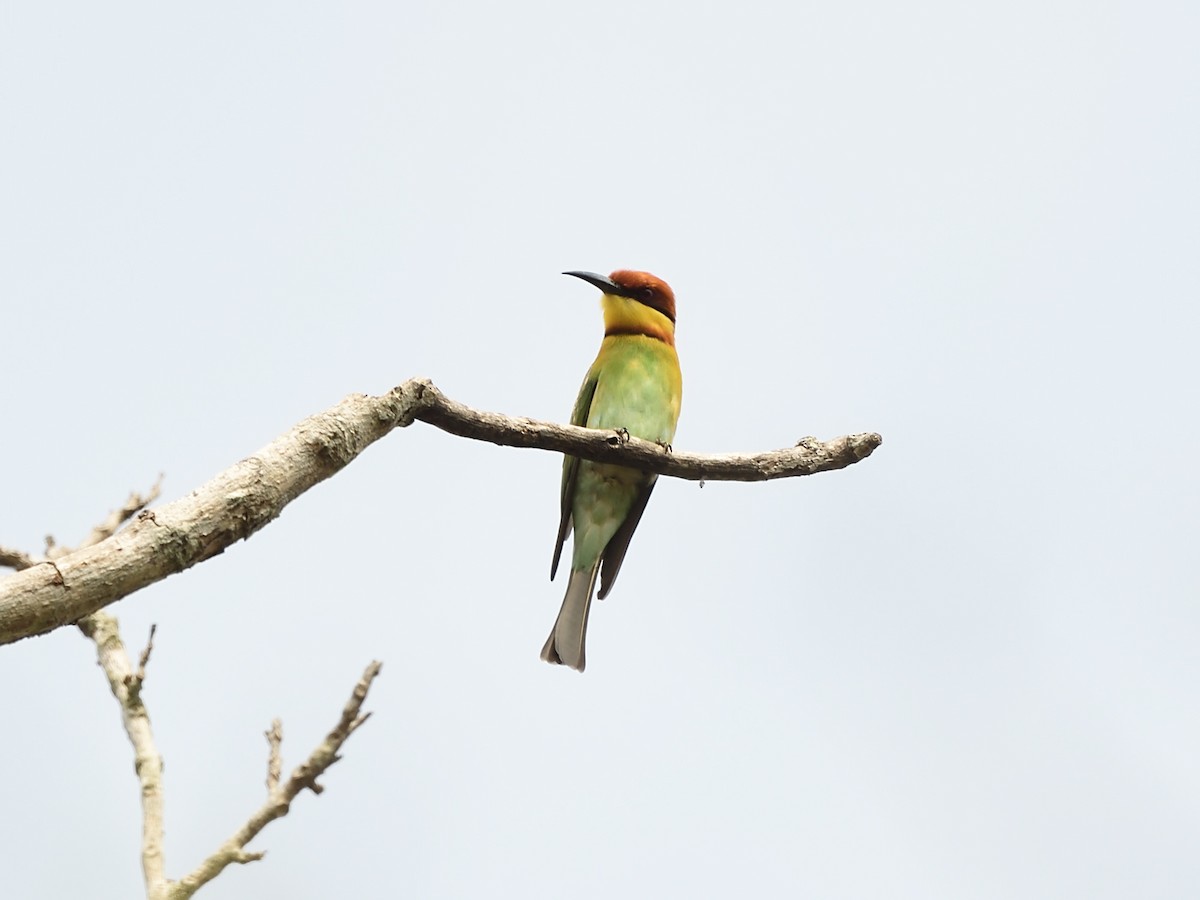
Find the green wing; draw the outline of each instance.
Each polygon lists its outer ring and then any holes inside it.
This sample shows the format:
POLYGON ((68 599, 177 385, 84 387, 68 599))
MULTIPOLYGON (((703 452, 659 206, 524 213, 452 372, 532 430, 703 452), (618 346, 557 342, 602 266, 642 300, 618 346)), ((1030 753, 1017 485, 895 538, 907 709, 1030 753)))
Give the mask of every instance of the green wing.
MULTIPOLYGON (((561 491, 561 516, 551 568, 551 580, 555 577, 565 540, 572 527, 571 514, 579 464, 579 459, 565 454, 564 458, 561 491)), ((586 427, 592 401, 598 381, 598 373, 595 366, 589 372, 579 392, 571 417, 571 424, 586 427)))

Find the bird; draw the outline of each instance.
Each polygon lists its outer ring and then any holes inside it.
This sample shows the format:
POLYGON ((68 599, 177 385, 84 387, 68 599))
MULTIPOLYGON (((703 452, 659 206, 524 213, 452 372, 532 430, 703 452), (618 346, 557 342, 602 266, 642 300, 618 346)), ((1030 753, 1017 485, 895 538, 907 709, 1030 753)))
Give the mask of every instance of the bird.
MULTIPOLYGON (((605 329, 601 347, 582 384, 570 419, 573 425, 619 432, 658 443, 668 450, 676 432, 682 397, 682 376, 675 344, 676 297, 665 281, 645 271, 616 270, 608 277, 585 271, 563 272, 599 288, 605 329)), ((612 588, 633 535, 652 492, 657 476, 618 465, 597 463, 566 455, 562 465, 560 521, 551 567, 551 581, 555 577, 567 535, 574 532, 569 581, 561 608, 541 654, 541 660, 583 671, 585 667, 585 640, 592 596, 599 575, 599 599, 604 599, 612 588)))

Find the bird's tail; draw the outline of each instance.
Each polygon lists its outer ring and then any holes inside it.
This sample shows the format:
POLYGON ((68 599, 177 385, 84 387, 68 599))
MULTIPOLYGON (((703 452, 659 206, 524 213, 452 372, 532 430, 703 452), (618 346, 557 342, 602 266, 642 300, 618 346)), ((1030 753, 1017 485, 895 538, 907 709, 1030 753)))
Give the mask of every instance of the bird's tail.
POLYGON ((561 664, 582 672, 585 667, 585 639, 594 585, 600 561, 589 570, 572 570, 562 605, 554 626, 541 652, 542 659, 553 664, 561 664))

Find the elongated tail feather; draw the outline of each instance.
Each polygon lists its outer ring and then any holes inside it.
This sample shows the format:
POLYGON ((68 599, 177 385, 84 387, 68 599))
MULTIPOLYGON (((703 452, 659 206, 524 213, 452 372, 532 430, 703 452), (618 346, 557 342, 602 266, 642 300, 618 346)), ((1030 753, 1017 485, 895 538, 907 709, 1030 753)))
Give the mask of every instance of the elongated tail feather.
POLYGON ((564 665, 582 672, 585 667, 585 641, 592 594, 600 564, 599 559, 590 570, 572 570, 565 596, 554 626, 541 652, 541 659, 550 663, 564 665))

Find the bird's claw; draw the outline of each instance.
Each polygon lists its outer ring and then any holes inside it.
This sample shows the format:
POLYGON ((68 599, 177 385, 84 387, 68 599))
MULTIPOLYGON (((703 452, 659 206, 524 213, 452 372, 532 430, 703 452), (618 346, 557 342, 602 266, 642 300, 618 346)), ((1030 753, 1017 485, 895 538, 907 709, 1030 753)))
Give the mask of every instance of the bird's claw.
POLYGON ((656 444, 668 454, 673 452, 673 446, 668 442, 659 441, 655 441, 656 444))
POLYGON ((608 439, 608 443, 613 446, 620 446, 628 443, 630 439, 630 434, 626 428, 622 427, 614 430, 614 435, 608 439))

